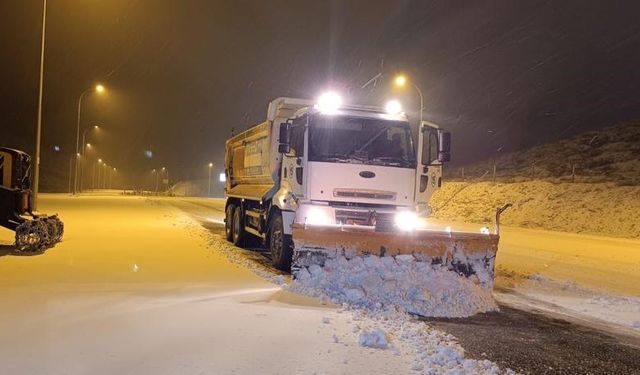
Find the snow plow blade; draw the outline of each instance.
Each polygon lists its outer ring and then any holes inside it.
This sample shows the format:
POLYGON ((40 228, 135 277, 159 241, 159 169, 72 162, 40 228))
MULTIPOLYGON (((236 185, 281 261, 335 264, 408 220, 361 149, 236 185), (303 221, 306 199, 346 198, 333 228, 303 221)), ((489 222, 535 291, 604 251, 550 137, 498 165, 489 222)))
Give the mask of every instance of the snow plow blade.
POLYGON ((366 227, 349 226, 307 226, 294 224, 292 234, 294 245, 292 272, 293 280, 302 288, 315 290, 315 294, 328 296, 335 301, 376 308, 394 306, 415 314, 430 316, 467 316, 497 308, 490 294, 493 287, 495 257, 497 252, 499 236, 495 234, 417 230, 412 232, 377 232, 366 227))

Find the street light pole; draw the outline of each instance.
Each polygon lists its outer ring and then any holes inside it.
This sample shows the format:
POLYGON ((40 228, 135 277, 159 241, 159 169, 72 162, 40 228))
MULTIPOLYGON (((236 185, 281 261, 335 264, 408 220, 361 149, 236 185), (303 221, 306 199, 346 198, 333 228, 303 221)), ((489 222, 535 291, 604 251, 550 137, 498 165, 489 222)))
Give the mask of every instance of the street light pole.
POLYGON ((405 86, 407 82, 418 92, 420 99, 420 125, 421 125, 423 121, 424 101, 424 97, 422 92, 418 86, 414 83, 413 82, 408 80, 404 75, 400 75, 395 78, 394 82, 396 86, 401 87, 405 86))
POLYGON ((70 157, 69 160, 69 194, 72 194, 72 184, 73 166, 73 157, 70 157))
POLYGON ((106 189, 107 179, 107 171, 108 165, 105 163, 103 163, 103 181, 102 188, 103 190, 106 189))
POLYGON ((78 101, 77 119, 76 144, 76 151, 77 155, 75 168, 74 187, 74 194, 78 193, 78 169, 79 171, 78 164, 81 150, 79 146, 80 138, 80 130, 81 114, 82 100, 85 95, 89 92, 94 90, 98 92, 103 92, 105 88, 101 85, 96 85, 95 87, 91 87, 84 90, 81 94, 78 101))
POLYGON ((40 155, 41 149, 42 108, 43 92, 44 59, 45 45, 46 17, 47 0, 43 0, 42 32, 41 41, 40 67, 39 76, 38 112, 37 117, 36 141, 35 148, 35 160, 33 180, 33 210, 37 211, 37 203, 39 188, 40 155))
MULTIPOLYGON (((163 171, 161 178, 162 176, 162 185, 164 189, 165 182, 164 184, 165 179, 168 182, 168 170, 164 167, 162 167, 161 170, 162 173, 163 171)), ((168 184, 167 182, 166 187, 168 191, 168 184)))
POLYGON ((418 86, 412 82, 409 83, 415 88, 419 95, 420 99, 420 125, 421 125, 423 121, 424 101, 423 93, 422 92, 418 86))
POLYGON ((78 168, 80 152, 79 141, 80 143, 80 130, 81 110, 81 106, 84 95, 92 89, 90 88, 83 91, 80 96, 78 101, 77 114, 77 124, 76 147, 76 156, 77 154, 74 173, 74 185, 73 194, 76 194, 78 189, 78 168))
POLYGON ((97 125, 95 125, 92 127, 85 128, 82 134, 82 150, 81 154, 82 162, 80 174, 80 186, 79 191, 82 192, 85 178, 84 172, 85 164, 87 161, 85 157, 86 151, 87 146, 89 146, 86 142, 86 136, 87 132, 93 129, 97 129, 100 127, 97 125))
POLYGON ((208 192, 207 197, 211 198, 211 183, 212 171, 213 163, 209 163, 208 167, 209 167, 208 173, 209 171, 208 178, 208 192))
POLYGON ((156 178, 155 179, 155 192, 157 195, 158 191, 158 184, 159 174, 155 169, 151 172, 154 173, 156 178))

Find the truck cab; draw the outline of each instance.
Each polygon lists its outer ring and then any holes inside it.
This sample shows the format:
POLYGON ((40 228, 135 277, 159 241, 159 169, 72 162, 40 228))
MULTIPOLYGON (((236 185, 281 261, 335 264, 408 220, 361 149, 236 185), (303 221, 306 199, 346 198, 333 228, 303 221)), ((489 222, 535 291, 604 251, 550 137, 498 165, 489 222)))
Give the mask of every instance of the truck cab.
POLYGON ((293 223, 308 226, 358 226, 378 232, 411 231, 418 224, 418 215, 428 215, 428 199, 442 184, 442 163, 449 160, 450 136, 436 125, 424 121, 419 128, 417 141, 406 115, 376 107, 360 106, 323 105, 292 99, 281 98, 271 103, 269 113, 270 119, 256 128, 263 125, 265 137, 246 135, 241 143, 238 138, 230 144, 243 144, 243 155, 227 143, 227 159, 236 159, 227 161, 227 237, 237 243, 237 235, 248 233, 262 239, 271 250, 275 265, 285 269, 290 266, 290 246, 293 223), (258 153, 264 167, 268 158, 273 184, 266 180, 261 190, 252 196, 234 196, 234 191, 247 190, 247 173, 254 173, 253 182, 268 171, 248 170, 248 165, 258 164, 258 153), (234 174, 242 174, 243 178, 234 187, 234 174), (231 204, 234 215, 230 215, 229 208, 231 204), (243 161, 242 167, 237 162, 241 157, 243 161))

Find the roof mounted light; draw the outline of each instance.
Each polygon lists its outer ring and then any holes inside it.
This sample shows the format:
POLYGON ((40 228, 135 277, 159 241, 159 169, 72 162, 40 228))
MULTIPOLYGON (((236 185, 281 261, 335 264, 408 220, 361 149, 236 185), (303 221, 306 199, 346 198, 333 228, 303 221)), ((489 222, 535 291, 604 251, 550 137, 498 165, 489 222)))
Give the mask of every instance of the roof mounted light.
POLYGON ((397 115, 401 113, 402 109, 401 103, 397 100, 391 100, 386 103, 385 108, 386 112, 391 115, 397 115))
POLYGON ((321 113, 326 114, 333 114, 337 113, 342 103, 341 97, 334 92, 326 92, 319 97, 315 106, 321 113))

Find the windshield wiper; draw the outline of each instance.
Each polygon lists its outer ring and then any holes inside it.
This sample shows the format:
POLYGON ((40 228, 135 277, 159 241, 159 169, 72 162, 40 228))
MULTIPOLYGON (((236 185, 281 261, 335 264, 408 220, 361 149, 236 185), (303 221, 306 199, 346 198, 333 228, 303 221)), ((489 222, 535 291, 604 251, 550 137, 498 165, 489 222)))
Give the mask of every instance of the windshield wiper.
POLYGON ((403 158, 399 157, 375 157, 370 160, 372 161, 376 161, 381 162, 386 164, 384 165, 392 165, 409 166, 413 163, 403 158))
POLYGON ((362 163, 366 162, 366 159, 355 155, 351 155, 341 154, 336 153, 334 154, 324 155, 322 156, 325 161, 332 161, 343 162, 347 163, 353 161, 363 162, 362 163))
POLYGON ((360 147, 356 150, 353 152, 356 153, 361 152, 367 147, 381 135, 385 133, 391 126, 387 126, 382 129, 366 142, 360 147))

